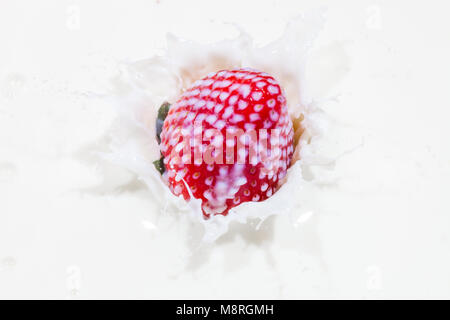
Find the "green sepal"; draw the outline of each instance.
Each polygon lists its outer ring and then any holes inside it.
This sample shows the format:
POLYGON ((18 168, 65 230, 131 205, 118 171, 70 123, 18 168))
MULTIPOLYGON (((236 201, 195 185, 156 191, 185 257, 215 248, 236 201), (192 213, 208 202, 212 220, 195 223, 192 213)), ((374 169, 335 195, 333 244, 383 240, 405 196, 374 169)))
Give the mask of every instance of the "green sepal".
POLYGON ((160 107, 158 111, 158 115, 156 121, 156 137, 159 145, 161 143, 161 139, 160 137, 162 130, 165 118, 167 117, 171 104, 167 102, 164 102, 160 107))
MULTIPOLYGON (((164 102, 160 107, 158 110, 158 114, 156 120, 156 137, 159 145, 161 143, 161 139, 160 137, 162 130, 165 118, 167 117, 171 104, 168 102, 164 102)), ((160 159, 153 161, 153 163, 155 167, 161 175, 165 172, 166 169, 164 163, 164 157, 161 155, 160 159)))
POLYGON ((155 167, 161 175, 165 172, 165 165, 163 159, 164 161, 164 157, 162 155, 161 158, 157 160, 153 161, 153 163, 155 167))

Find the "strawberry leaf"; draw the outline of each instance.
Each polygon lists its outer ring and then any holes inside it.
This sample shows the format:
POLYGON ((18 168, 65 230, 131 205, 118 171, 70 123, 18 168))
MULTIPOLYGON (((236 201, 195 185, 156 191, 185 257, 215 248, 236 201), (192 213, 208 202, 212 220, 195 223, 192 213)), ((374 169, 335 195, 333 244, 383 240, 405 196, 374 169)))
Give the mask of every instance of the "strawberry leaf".
MULTIPOLYGON (((156 121, 156 137, 159 145, 161 143, 161 139, 160 137, 162 130, 165 118, 167 117, 170 107, 171 106, 169 102, 164 102, 160 107, 158 111, 158 115, 156 121)), ((155 167, 161 175, 165 172, 164 158, 161 154, 161 158, 157 160, 153 161, 153 163, 155 167)))
POLYGON ((162 157, 158 160, 153 161, 153 163, 155 167, 161 175, 164 173, 166 168, 165 169, 164 160, 163 162, 164 158, 164 157, 160 156, 162 157))
POLYGON ((165 118, 166 118, 170 108, 170 103, 166 102, 164 102, 160 107, 158 111, 158 115, 156 121, 156 137, 159 145, 161 142, 160 134, 161 134, 165 118))

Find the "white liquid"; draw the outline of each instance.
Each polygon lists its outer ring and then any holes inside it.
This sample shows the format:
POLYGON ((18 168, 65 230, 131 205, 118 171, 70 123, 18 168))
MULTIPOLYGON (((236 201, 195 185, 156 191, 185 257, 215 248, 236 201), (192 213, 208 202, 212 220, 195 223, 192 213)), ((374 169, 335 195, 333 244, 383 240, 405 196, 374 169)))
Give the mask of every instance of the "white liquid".
MULTIPOLYGON (((449 120, 450 47, 448 11, 445 2, 427 3, 400 0, 391 2, 311 0, 299 1, 218 1, 202 0, 180 1, 70 1, 49 0, 27 1, 0 0, 0 33, 3 45, 0 54, 0 298, 244 298, 450 298, 450 177, 449 120), (167 201, 158 184, 142 183, 126 166, 147 180, 153 179, 151 163, 156 144, 143 147, 154 132, 146 132, 129 118, 165 99, 173 100, 184 85, 156 62, 159 75, 141 81, 140 89, 131 91, 127 101, 117 102, 117 88, 125 89, 133 80, 111 87, 110 79, 118 74, 117 60, 134 61, 148 58, 158 52, 166 57, 165 39, 166 32, 207 43, 236 36, 236 29, 220 21, 233 21, 244 27, 258 43, 268 43, 282 34, 285 23, 294 16, 319 4, 328 6, 327 17, 308 58, 304 82, 297 86, 304 92, 311 125, 327 122, 326 133, 308 146, 310 160, 292 168, 290 175, 302 177, 299 183, 290 178, 283 188, 291 190, 283 194, 295 210, 290 214, 277 214, 266 219, 257 229, 259 218, 246 223, 230 222, 228 231, 213 243, 204 243, 204 225, 167 201), (104 160, 112 140, 120 148, 113 155, 123 155, 124 167, 104 160), (255 3, 259 2, 258 15, 248 15, 255 3), (77 5, 81 16, 76 20, 77 5)), ((144 128, 154 128, 152 112, 144 128)), ((266 68, 260 60, 251 63, 266 68)))
POLYGON ((317 140, 322 134, 324 123, 318 108, 311 102, 304 79, 306 61, 309 50, 323 23, 323 19, 320 12, 296 18, 289 23, 281 38, 263 47, 255 47, 250 36, 242 32, 238 38, 206 45, 182 40, 170 35, 167 39, 168 48, 164 55, 124 65, 122 76, 115 81, 119 99, 118 106, 121 113, 120 123, 111 134, 114 140, 121 142, 112 144, 112 153, 105 156, 110 160, 134 172, 139 179, 143 180, 155 196, 161 199, 161 204, 165 209, 172 208, 180 214, 190 216, 205 227, 203 239, 210 242, 215 240, 228 231, 229 224, 234 221, 244 223, 252 219, 259 219, 260 223, 272 215, 290 213, 298 209, 302 198, 298 189, 307 183, 302 174, 302 169, 318 161, 312 157, 317 140), (287 181, 274 196, 262 202, 249 202, 232 209, 227 216, 217 215, 205 221, 200 208, 201 200, 194 200, 187 203, 181 198, 176 198, 162 182, 158 172, 153 167, 151 162, 159 158, 160 152, 155 137, 155 120, 159 106, 165 101, 174 103, 185 89, 195 81, 204 77, 209 73, 224 69, 234 69, 248 67, 267 72, 275 77, 285 90, 290 116, 296 118, 303 114, 304 118, 302 124, 305 130, 295 151, 294 163, 288 172, 287 181), (125 129, 135 132, 125 140, 116 139, 115 135, 120 135, 125 129))

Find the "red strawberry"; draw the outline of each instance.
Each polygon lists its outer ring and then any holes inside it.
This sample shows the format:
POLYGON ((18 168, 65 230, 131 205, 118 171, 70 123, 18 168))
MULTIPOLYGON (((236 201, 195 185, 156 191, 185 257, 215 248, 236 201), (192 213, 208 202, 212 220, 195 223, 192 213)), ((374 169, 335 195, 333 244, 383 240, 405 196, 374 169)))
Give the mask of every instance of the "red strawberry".
POLYGON ((176 195, 182 194, 187 201, 190 197, 185 182, 189 187, 194 197, 202 200, 202 207, 205 218, 212 214, 227 214, 230 209, 244 202, 265 200, 278 190, 280 183, 290 165, 293 152, 293 126, 287 110, 286 101, 281 88, 275 79, 266 73, 248 69, 218 71, 209 75, 193 84, 170 109, 162 127, 160 147, 166 171, 164 175, 170 189, 176 195), (246 141, 244 133, 252 139, 246 141))

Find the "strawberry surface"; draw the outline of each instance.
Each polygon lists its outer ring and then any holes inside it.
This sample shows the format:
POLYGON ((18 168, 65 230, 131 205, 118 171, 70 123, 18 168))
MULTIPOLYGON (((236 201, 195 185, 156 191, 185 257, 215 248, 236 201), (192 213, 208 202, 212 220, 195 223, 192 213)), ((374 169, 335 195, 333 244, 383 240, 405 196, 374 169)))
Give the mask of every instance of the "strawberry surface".
POLYGON ((226 215, 230 209, 244 202, 265 200, 276 192, 290 165, 293 153, 293 131, 292 122, 288 114, 286 100, 281 87, 275 79, 266 73, 251 69, 221 70, 195 82, 170 109, 162 127, 160 148, 165 168, 164 177, 171 191, 176 195, 182 195, 186 200, 190 200, 190 193, 196 198, 202 200, 202 209, 205 217, 216 214, 226 215))

